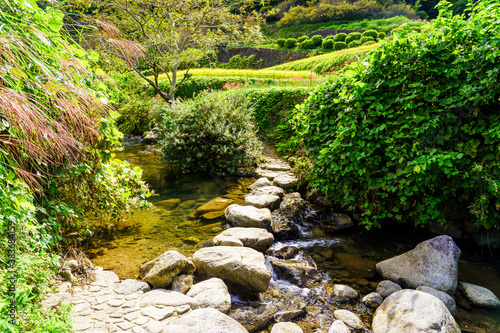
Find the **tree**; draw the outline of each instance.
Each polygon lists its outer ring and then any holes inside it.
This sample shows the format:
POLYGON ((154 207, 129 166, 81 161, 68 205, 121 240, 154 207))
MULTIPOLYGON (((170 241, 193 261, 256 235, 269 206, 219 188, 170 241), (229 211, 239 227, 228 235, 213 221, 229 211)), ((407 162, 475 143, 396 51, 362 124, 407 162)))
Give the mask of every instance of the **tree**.
POLYGON ((255 2, 252 0, 104 0, 100 3, 109 6, 114 14, 101 17, 98 21, 107 40, 113 46, 109 50, 113 52, 126 61, 128 66, 150 84, 161 97, 168 101, 173 100, 176 89, 189 76, 187 75, 178 83, 178 70, 185 69, 187 74, 194 62, 215 54, 218 47, 249 43, 259 41, 262 37, 260 30, 260 24, 261 16, 255 12, 245 13, 241 9, 255 2), (159 86, 158 78, 161 73, 166 73, 170 83, 170 88, 168 92, 164 92, 159 86), (152 74, 153 80, 147 77, 148 73, 152 74), (121 33, 126 38, 118 38, 121 33), (119 31, 113 27, 118 27, 119 31))

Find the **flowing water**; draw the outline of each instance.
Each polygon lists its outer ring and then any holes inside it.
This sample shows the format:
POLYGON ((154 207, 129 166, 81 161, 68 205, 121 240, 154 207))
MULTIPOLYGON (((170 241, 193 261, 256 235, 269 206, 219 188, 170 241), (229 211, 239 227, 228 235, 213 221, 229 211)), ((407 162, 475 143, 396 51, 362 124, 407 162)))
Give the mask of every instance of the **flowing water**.
MULTIPOLYGON (((216 197, 229 198, 242 205, 248 186, 256 180, 251 178, 222 178, 194 175, 173 179, 150 146, 126 141, 123 150, 116 156, 144 169, 143 178, 158 195, 151 199, 157 209, 153 211, 137 212, 130 218, 112 227, 112 232, 102 231, 86 251, 93 264, 113 271, 121 278, 136 278, 141 264, 171 249, 189 256, 206 244, 225 226, 224 217, 211 220, 202 219, 194 215, 196 208, 216 197)), ((434 236, 423 232, 413 231, 399 225, 389 226, 383 230, 367 231, 361 228, 331 235, 313 224, 301 229, 303 234, 298 240, 276 241, 272 249, 276 250, 288 245, 298 247, 311 257, 324 274, 325 282, 346 284, 353 287, 363 295, 373 291, 381 279, 375 273, 375 263, 410 250, 420 242, 434 236)), ((274 276, 269 290, 261 296, 261 302, 276 302, 278 309, 290 307, 289 299, 304 300, 308 305, 308 316, 299 322, 306 332, 311 332, 316 327, 328 328, 332 320, 331 313, 335 306, 325 301, 326 295, 322 287, 310 289, 298 287, 274 276)), ((467 240, 455 240, 462 252, 459 263, 459 280, 484 286, 500 297, 500 261, 497 253, 492 255, 486 250, 482 250, 467 240)), ((456 318, 463 332, 491 333, 500 332, 500 312, 475 308, 469 309, 459 306, 456 318)), ((350 307, 368 324, 373 311, 358 303, 350 307)), ((242 306, 251 301, 234 297, 234 303, 242 306)), ((314 216, 314 212, 304 212, 305 216, 314 216)))

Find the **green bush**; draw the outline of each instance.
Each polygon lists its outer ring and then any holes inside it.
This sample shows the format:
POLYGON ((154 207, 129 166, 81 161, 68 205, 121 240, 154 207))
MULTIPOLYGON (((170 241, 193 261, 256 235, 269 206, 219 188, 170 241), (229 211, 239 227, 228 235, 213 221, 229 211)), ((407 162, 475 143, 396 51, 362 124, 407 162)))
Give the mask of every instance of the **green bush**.
POLYGON ((310 39, 309 38, 308 36, 307 36, 302 36, 298 38, 297 41, 300 45, 303 41, 310 39))
POLYGON ((357 32, 351 32, 351 33, 347 35, 345 42, 348 44, 349 44, 354 41, 357 40, 361 39, 361 33, 357 32))
POLYGON ((152 106, 152 98, 148 96, 144 97, 135 94, 129 101, 118 108, 118 111, 120 115, 116 122, 119 130, 123 133, 128 134, 141 135, 151 130, 150 123, 153 117, 152 106))
POLYGON ((336 37, 331 35, 329 36, 328 36, 324 39, 327 40, 334 40, 335 38, 336 37))
POLYGON ((255 164, 259 156, 260 150, 260 144, 256 135, 256 129, 253 119, 253 108, 247 101, 245 95, 240 88, 227 91, 206 93, 199 96, 194 99, 162 106, 158 112, 159 144, 164 158, 167 164, 181 169, 183 173, 196 172, 210 172, 218 174, 233 173, 240 167, 249 167, 255 164))
POLYGON ((349 47, 348 46, 345 42, 335 42, 334 46, 334 50, 341 50, 349 47))
POLYGON ((300 44, 300 48, 303 49, 314 49, 316 47, 313 41, 309 39, 307 39, 300 44))
POLYGON ((378 40, 382 40, 386 38, 386 33, 384 32, 380 32, 379 34, 378 32, 377 39, 378 40))
POLYGON ((314 44, 317 47, 321 45, 322 45, 323 39, 324 38, 320 35, 316 35, 312 36, 311 40, 314 44))
POLYGON ((362 37, 372 37, 374 41, 376 41, 378 36, 378 32, 375 30, 367 30, 362 33, 362 37))
POLYGON ((297 43, 297 39, 293 38, 290 38, 286 39, 285 43, 285 47, 289 49, 294 48, 295 48, 297 43))
POLYGON ((365 42, 361 45, 368 45, 375 44, 375 42, 370 40, 365 42))
POLYGON ((363 45, 367 42, 372 41, 370 42, 375 42, 375 40, 370 36, 364 36, 360 39, 360 43, 363 45))
POLYGON ((351 42, 348 45, 349 48, 352 48, 357 47, 362 45, 362 44, 360 40, 355 40, 351 42))
POLYGON ((280 38, 276 40, 277 45, 281 48, 284 47, 286 39, 284 38, 280 38))
POLYGON ((335 41, 340 42, 345 42, 347 37, 347 34, 345 33, 338 33, 334 38, 335 41))
POLYGON ((324 40, 322 44, 322 48, 326 50, 332 50, 334 45, 334 40, 332 39, 328 39, 328 38, 324 40))
POLYGON ((446 2, 439 3, 440 15, 434 22, 434 27, 420 34, 407 32, 376 49, 348 75, 329 80, 314 91, 294 117, 297 130, 313 164, 310 175, 312 183, 345 209, 358 210, 366 227, 379 226, 388 219, 409 220, 418 226, 438 222, 444 225, 470 223, 487 228, 500 228, 500 112, 500 86, 498 82, 500 75, 500 24, 500 4, 492 0, 486 0, 473 6, 468 19, 452 15, 446 2))

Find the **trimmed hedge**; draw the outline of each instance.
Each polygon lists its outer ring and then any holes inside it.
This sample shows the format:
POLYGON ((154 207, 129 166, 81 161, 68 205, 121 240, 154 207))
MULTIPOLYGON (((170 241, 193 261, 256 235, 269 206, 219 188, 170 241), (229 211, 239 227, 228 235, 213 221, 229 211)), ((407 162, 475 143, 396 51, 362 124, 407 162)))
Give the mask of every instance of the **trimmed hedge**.
POLYGON ((332 39, 328 39, 328 38, 324 40, 322 44, 322 48, 326 50, 332 50, 334 46, 334 40, 332 39))
POLYGON ((314 44, 317 47, 321 45, 323 41, 323 37, 320 35, 315 35, 313 36, 312 36, 311 40, 314 44))
POLYGON ((286 39, 284 38, 280 38, 276 40, 277 45, 281 48, 284 47, 286 39))
POLYGON ((335 42, 334 45, 334 49, 337 50, 341 50, 349 47, 348 46, 345 42, 335 42))
POLYGON ((367 30, 362 33, 362 37, 372 37, 374 41, 376 41, 378 36, 378 32, 375 30, 367 30))
POLYGON ((345 42, 347 37, 347 34, 345 33, 339 33, 334 37, 334 41, 339 42, 345 42))
POLYGON ((374 38, 370 36, 363 36, 360 40, 361 44, 365 44, 365 43, 370 41, 375 42, 374 38))
POLYGON ((345 39, 346 44, 349 44, 354 41, 357 40, 361 39, 361 33, 357 32, 352 32, 346 37, 346 41, 345 39))
POLYGON ((352 48, 357 47, 362 45, 362 44, 360 40, 355 40, 351 42, 348 45, 349 48, 352 48))
POLYGON ((310 39, 309 38, 308 36, 302 36, 298 38, 297 37, 297 41, 299 44, 306 40, 310 39))
POLYGON ((316 46, 312 40, 306 39, 308 40, 304 40, 301 44, 300 42, 300 49, 314 49, 316 46))
POLYGON ((384 32, 380 32, 379 34, 378 32, 377 39, 380 40, 385 39, 386 37, 386 33, 384 32))
POLYGON ((297 39, 293 38, 289 38, 287 39, 286 40, 284 46, 289 49, 294 48, 295 48, 297 43, 297 39))

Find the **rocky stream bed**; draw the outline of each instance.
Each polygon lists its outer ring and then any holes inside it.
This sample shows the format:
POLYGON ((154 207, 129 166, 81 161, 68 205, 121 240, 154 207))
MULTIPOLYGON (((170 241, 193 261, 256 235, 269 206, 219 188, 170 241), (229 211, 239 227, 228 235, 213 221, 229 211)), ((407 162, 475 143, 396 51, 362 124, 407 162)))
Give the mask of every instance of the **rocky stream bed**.
MULTIPOLYGON (((150 261, 133 254, 127 263, 127 256, 111 267, 116 273, 96 266, 94 280, 90 285, 76 286, 60 280, 58 293, 47 295, 44 306, 49 307, 61 302, 73 304, 72 313, 75 332, 174 332, 191 333, 213 332, 330 333, 353 332, 500 332, 500 300, 488 289, 459 280, 459 263, 461 251, 450 236, 425 237, 421 243, 414 241, 402 246, 387 235, 383 249, 373 247, 368 239, 358 240, 365 233, 356 229, 356 223, 346 214, 332 213, 330 209, 319 206, 323 199, 316 193, 310 193, 305 200, 295 189, 297 181, 286 163, 276 158, 256 169, 255 178, 224 185, 239 191, 213 198, 202 198, 201 204, 192 203, 192 218, 200 219, 199 226, 205 233, 193 230, 191 234, 175 234, 176 230, 186 230, 176 225, 169 237, 177 237, 174 244, 150 261)), ((167 206, 171 212, 190 199, 162 199, 155 204, 167 206)), ((69 279, 82 263, 72 260, 62 266, 61 273, 69 279)), ((146 253, 156 253, 163 247, 143 247, 146 253)), ((140 243, 140 239, 127 238, 123 243, 140 243)), ((158 216, 171 218, 174 213, 159 212, 158 216)), ((156 227, 147 234, 156 235, 162 232, 156 227)), ((475 270, 480 275, 485 272, 484 267, 475 270)), ((108 245, 107 251, 112 254, 115 249, 108 245)), ((498 294, 495 282, 492 290, 498 294)), ((122 253, 131 252, 126 246, 122 253)))

